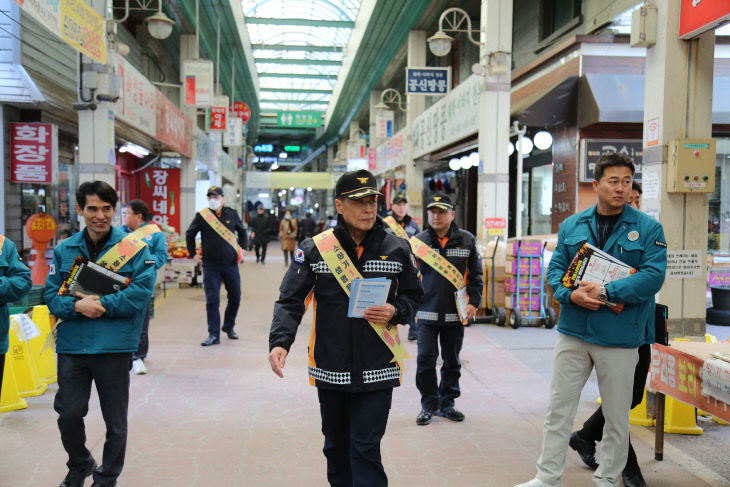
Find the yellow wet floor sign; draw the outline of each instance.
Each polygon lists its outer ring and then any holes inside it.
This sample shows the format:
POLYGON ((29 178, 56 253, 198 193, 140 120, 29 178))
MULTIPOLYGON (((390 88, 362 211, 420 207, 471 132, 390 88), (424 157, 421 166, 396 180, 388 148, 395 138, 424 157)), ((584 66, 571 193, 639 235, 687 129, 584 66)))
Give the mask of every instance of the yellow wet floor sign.
POLYGON ((13 362, 9 352, 5 357, 5 361, 2 385, 2 390, 0 390, 0 413, 23 409, 28 407, 27 401, 20 397, 14 371, 13 362))
POLYGON ((12 361, 19 393, 20 397, 28 397, 41 395, 47 390, 48 384, 41 382, 36 363, 29 349, 27 342, 23 340, 17 324, 12 319, 9 334, 9 340, 10 348, 6 360, 12 361))

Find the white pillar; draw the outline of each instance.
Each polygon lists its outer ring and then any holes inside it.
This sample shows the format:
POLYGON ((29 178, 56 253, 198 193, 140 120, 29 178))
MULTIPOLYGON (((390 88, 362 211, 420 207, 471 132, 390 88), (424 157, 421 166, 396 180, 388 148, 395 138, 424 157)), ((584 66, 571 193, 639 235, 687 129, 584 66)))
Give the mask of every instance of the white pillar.
POLYGON ((376 117, 377 118, 375 106, 380 103, 382 90, 373 90, 370 95, 369 104, 369 147, 373 149, 377 148, 381 144, 383 143, 383 139, 377 137, 376 117))
MULTIPOLYGON (((180 108, 184 115, 188 117, 192 122, 192 129, 191 133, 192 143, 192 153, 191 158, 181 157, 181 196, 179 205, 181 218, 181 234, 184 232, 192 221, 195 213, 194 205, 195 201, 195 172, 196 150, 195 135, 197 124, 197 109, 194 107, 187 107, 181 102, 180 108)), ((186 34, 180 36, 180 64, 189 59, 197 59, 199 55, 199 48, 195 35, 186 34)), ((184 89, 185 80, 181 78, 183 74, 181 68, 180 81, 183 86, 181 88, 180 101, 185 100, 185 95, 184 89)))
POLYGON ((478 140, 480 162, 477 195, 477 237, 484 237, 484 218, 502 218, 507 223, 509 207, 509 159, 507 153, 509 137, 511 56, 512 24, 512 2, 500 0, 482 0, 481 5, 480 20, 481 40, 483 44, 480 48, 480 63, 484 65, 490 61, 489 53, 499 53, 492 58, 492 62, 503 65, 504 74, 490 74, 485 77, 481 85, 479 108, 480 115, 478 140))
MULTIPOLYGON (((407 140, 406 144, 408 156, 406 164, 405 177, 407 188, 407 196, 410 216, 418 220, 419 227, 423 227, 425 219, 423 208, 423 167, 417 165, 413 157, 414 149, 414 143, 412 133, 415 119, 425 111, 425 97, 421 95, 408 95, 407 100, 406 126, 407 140)), ((426 67, 426 54, 427 44, 425 31, 410 31, 408 37, 407 67, 426 67)), ((392 107, 395 111, 400 108, 392 107)))
MULTIPOLYGON (((706 262, 707 246, 708 194, 666 193, 668 143, 677 138, 710 138, 712 126, 712 95, 714 43, 714 32, 709 32, 694 40, 684 41, 679 39, 680 0, 670 0, 666 2, 657 2, 658 10, 657 44, 647 49, 645 76, 644 139, 643 179, 645 186, 652 176, 659 178, 659 188, 645 187, 642 209, 648 213, 659 217, 663 225, 669 250, 701 250, 701 263, 706 262), (659 121, 659 140, 657 145, 648 146, 647 132, 649 121, 659 121)), ((706 269, 702 264, 702 276, 690 279, 666 279, 657 301, 669 306, 670 332, 675 335, 705 335, 706 269)))

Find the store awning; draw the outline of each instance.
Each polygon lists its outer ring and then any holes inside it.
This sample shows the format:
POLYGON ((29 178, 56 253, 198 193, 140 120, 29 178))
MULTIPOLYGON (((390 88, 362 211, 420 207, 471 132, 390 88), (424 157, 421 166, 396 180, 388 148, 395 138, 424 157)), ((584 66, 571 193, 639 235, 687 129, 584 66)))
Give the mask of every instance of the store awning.
MULTIPOLYGON (((598 123, 643 123, 645 76, 637 74, 617 74, 589 73, 582 76, 579 83, 578 96, 578 127, 583 127, 598 123)), ((730 124, 730 98, 726 96, 730 89, 730 76, 715 76, 713 82, 713 105, 712 124, 730 124)))
POLYGON ((542 127, 550 127, 575 124, 578 98, 577 92, 578 76, 569 76, 544 93, 541 97, 522 110, 516 117, 522 125, 542 127))
POLYGON ((644 76, 637 74, 615 74, 589 73, 582 76, 579 83, 578 98, 578 128, 598 123, 608 122, 617 123, 643 123, 644 93, 644 76))
POLYGON ((0 103, 35 104, 46 101, 38 88, 21 64, 6 62, 0 64, 0 103))

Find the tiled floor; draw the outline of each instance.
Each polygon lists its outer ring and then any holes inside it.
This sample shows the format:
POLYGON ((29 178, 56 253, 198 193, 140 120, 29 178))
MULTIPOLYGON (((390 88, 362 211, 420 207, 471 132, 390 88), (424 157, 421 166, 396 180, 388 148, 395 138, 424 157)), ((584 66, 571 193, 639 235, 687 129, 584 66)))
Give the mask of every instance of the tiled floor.
MULTIPOLYGON (((125 467, 118 485, 124 487, 298 486, 327 486, 316 392, 306 380, 306 342, 312 317, 306 316, 287 362, 283 381, 273 374, 267 364, 267 339, 273 304, 285 266, 275 250, 264 267, 247 261, 242 268, 244 296, 236 330, 242 339, 234 342, 223 337, 220 346, 204 348, 198 344, 207 336, 202 289, 174 289, 158 302, 152 326, 147 376, 132 376, 128 448, 125 467)), ((467 328, 463 356, 464 366, 461 384, 463 395, 456 405, 468 415, 464 423, 451 423, 440 417, 427 427, 416 426, 415 417, 419 409, 419 397, 413 381, 415 361, 407 362, 408 373, 401 388, 397 389, 382 450, 390 485, 398 487, 467 486, 509 487, 532 478, 540 447, 542 419, 548 402, 550 346, 556 332, 543 330, 539 343, 524 343, 536 330, 504 330, 486 325, 467 328)), ((29 399, 29 409, 0 415, 0 487, 57 486, 65 474, 65 455, 60 442, 52 400, 57 387, 53 384, 43 396, 29 399)), ((694 458, 690 450, 673 448, 669 439, 664 462, 653 461, 652 429, 632 426, 632 437, 649 486, 696 487, 730 485, 730 471, 713 471, 694 458)), ((87 422, 88 445, 100 462, 105 431, 94 392, 87 422)), ((570 450, 564 486, 591 486, 590 473, 570 450)), ((588 400, 581 402, 577 420, 585 419, 595 406, 588 400)), ((415 357, 415 344, 409 341, 408 348, 415 357)))

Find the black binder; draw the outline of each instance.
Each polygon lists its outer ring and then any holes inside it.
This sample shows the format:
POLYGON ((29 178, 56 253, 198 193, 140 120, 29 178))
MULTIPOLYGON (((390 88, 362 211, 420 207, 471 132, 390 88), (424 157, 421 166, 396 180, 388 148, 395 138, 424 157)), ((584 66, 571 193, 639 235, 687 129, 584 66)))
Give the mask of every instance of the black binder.
POLYGON ((83 257, 79 256, 75 260, 67 278, 61 286, 58 293, 60 295, 71 296, 75 297, 77 292, 88 295, 103 296, 114 293, 127 287, 131 280, 99 265, 83 257))

